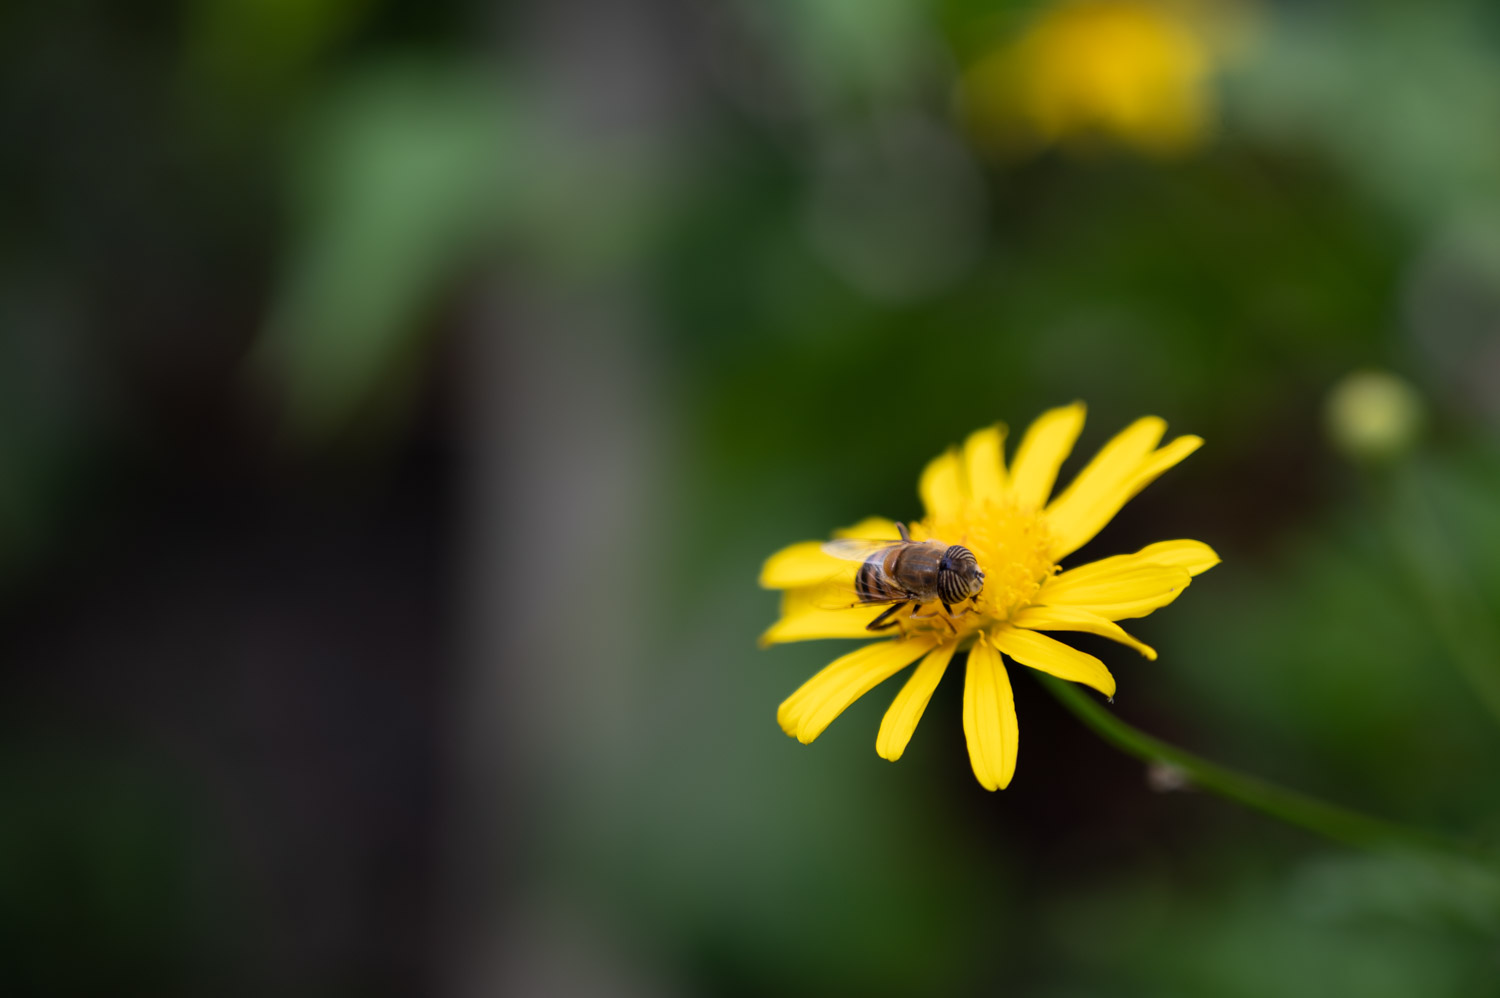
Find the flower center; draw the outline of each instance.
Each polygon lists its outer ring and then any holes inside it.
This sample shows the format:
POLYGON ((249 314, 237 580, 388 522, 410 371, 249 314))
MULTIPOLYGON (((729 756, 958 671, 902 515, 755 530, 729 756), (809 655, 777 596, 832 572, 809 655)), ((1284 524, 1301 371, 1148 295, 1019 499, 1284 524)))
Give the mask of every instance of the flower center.
MULTIPOLYGON (((1007 619, 1032 602, 1044 581, 1057 567, 1050 556, 1051 539, 1043 513, 1033 509, 1022 509, 1008 501, 967 502, 959 515, 920 521, 911 525, 912 536, 918 540, 935 539, 951 544, 962 544, 973 552, 984 574, 984 586, 971 611, 955 618, 961 635, 1007 619)), ((948 629, 945 622, 935 618, 914 621, 919 627, 948 629)))

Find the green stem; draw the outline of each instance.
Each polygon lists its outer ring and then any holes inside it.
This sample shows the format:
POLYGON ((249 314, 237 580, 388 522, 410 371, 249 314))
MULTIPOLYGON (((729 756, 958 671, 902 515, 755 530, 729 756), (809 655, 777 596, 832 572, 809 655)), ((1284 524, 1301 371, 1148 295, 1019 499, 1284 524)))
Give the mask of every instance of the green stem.
POLYGON ((1440 835, 1374 818, 1215 764, 1144 733, 1121 720, 1078 685, 1041 673, 1034 673, 1065 707, 1108 742, 1143 760, 1171 765, 1186 773, 1197 786, 1287 822, 1349 845, 1371 849, 1404 848, 1481 860, 1481 856, 1440 835))

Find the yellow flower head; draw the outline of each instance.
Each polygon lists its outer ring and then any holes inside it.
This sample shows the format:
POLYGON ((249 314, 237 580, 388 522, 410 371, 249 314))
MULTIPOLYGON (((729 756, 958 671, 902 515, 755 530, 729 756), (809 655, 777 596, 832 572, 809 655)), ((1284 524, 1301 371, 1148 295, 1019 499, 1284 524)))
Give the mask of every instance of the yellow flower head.
POLYGON ((1196 148, 1208 131, 1213 117, 1209 80, 1214 56, 1198 25, 1167 4, 1130 0, 1075 0, 1050 7, 1018 40, 979 62, 964 80, 964 96, 975 128, 1002 148, 1027 149, 1083 138, 1112 140, 1152 155, 1172 155, 1196 148))
MULTIPOLYGON (((927 465, 918 485, 926 516, 909 527, 911 541, 959 545, 972 552, 983 575, 982 591, 956 604, 914 599, 860 600, 856 576, 873 569, 838 556, 845 545, 807 541, 787 547, 766 561, 760 577, 762 587, 783 590, 781 617, 762 637, 765 644, 823 638, 867 638, 895 634, 840 657, 793 693, 777 710, 782 729, 805 744, 814 740, 850 703, 920 658, 921 662, 886 712, 875 744, 879 755, 893 761, 900 757, 954 653, 967 650, 963 726, 975 775, 988 790, 1003 788, 1012 780, 1019 732, 1003 657, 1114 696, 1115 680, 1100 660, 1045 635, 1040 631, 1082 631, 1113 638, 1153 660, 1156 652, 1129 636, 1115 621, 1144 616, 1174 600, 1194 577, 1219 562, 1213 550, 1198 541, 1176 539, 1060 572, 1059 563, 1092 538, 1137 492, 1200 446, 1201 438, 1184 435, 1159 448, 1166 426, 1158 417, 1142 417, 1107 443, 1066 489, 1049 501, 1057 474, 1083 427, 1085 407, 1078 403, 1046 412, 1029 427, 1007 470, 1002 454, 1004 427, 985 428, 927 465)), ((840 533, 842 537, 890 542, 868 557, 879 560, 900 537, 898 523, 873 517, 840 533)))

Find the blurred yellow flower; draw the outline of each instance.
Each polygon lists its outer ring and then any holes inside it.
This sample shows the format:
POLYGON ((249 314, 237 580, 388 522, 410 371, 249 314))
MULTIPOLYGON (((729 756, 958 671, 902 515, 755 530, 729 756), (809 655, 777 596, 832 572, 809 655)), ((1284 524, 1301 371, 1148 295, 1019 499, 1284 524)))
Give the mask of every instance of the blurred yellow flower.
POLYGON ((1155 652, 1126 633, 1115 621, 1144 616, 1173 601, 1194 577, 1219 562, 1209 546, 1190 540, 1167 541, 1060 572, 1058 563, 1095 536, 1135 494, 1202 444, 1197 436, 1182 436, 1158 448, 1167 426, 1159 417, 1143 417, 1109 441, 1069 486, 1049 501, 1056 476, 1083 426, 1085 408, 1079 403, 1046 412, 1029 427, 1007 470, 1003 454, 1004 427, 985 428, 927 465, 918 485, 927 516, 909 527, 912 542, 928 542, 948 572, 963 561, 952 546, 961 545, 977 562, 980 591, 944 589, 942 598, 861 602, 857 594, 879 587, 867 578, 900 539, 900 524, 874 517, 839 533, 845 542, 793 544, 769 558, 761 571, 760 585, 783 591, 780 619, 762 637, 765 644, 824 638, 872 638, 871 623, 894 630, 897 636, 863 646, 833 661, 779 706, 778 719, 786 733, 808 744, 859 697, 920 658, 920 663, 888 709, 877 736, 877 754, 894 761, 901 756, 933 692, 956 652, 968 651, 962 722, 974 774, 991 791, 1009 785, 1016 765, 1018 726, 1003 656, 1064 679, 1082 682, 1112 698, 1116 681, 1101 661, 1039 631, 1081 631, 1112 638, 1154 660, 1155 652), (854 538, 870 541, 868 556, 854 538))
POLYGON ((1105 139, 1154 155, 1169 156, 1191 150, 1202 142, 1212 125, 1214 114, 1209 82, 1215 55, 1199 21, 1185 15, 1178 6, 1142 0, 1075 0, 1048 7, 1019 39, 984 58, 964 77, 964 105, 979 136, 1004 151, 1024 152, 1058 143, 1105 139))

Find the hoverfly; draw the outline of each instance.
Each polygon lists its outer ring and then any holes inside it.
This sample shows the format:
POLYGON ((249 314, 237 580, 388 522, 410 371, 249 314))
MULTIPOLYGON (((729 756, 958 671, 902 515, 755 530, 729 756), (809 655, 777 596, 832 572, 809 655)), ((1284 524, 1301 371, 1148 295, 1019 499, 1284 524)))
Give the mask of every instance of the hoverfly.
POLYGON ((953 607, 978 597, 983 590, 984 575, 973 553, 961 544, 949 545, 937 540, 913 541, 904 524, 898 523, 899 541, 833 540, 821 545, 824 552, 839 558, 861 563, 853 582, 858 606, 890 605, 866 626, 868 630, 877 631, 896 626, 900 621, 889 619, 910 603, 912 618, 932 617, 937 614, 918 614, 918 610, 927 603, 940 601, 947 616, 945 621, 952 630, 953 607))

